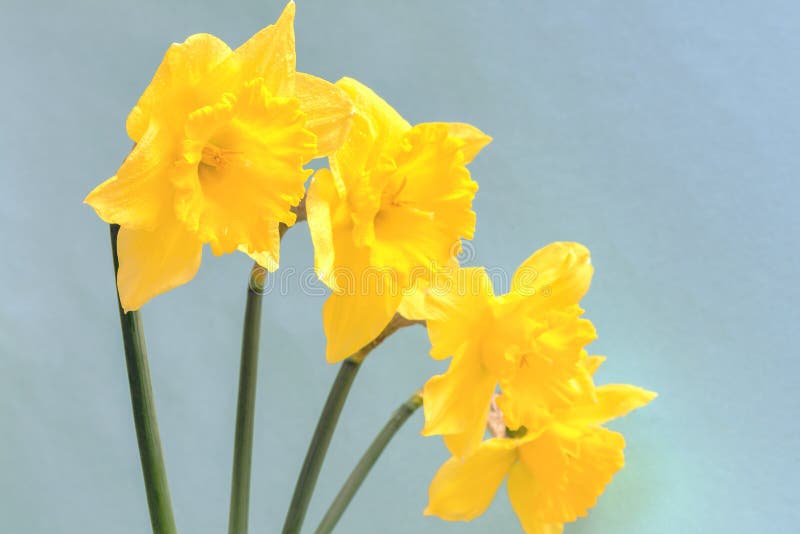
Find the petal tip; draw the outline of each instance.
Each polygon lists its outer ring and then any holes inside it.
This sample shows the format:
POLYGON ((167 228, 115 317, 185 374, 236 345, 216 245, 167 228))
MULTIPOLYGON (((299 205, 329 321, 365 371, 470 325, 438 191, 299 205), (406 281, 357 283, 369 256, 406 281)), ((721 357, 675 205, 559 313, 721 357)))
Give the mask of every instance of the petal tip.
POLYGON ((332 364, 340 363, 342 361, 347 358, 347 355, 342 355, 340 351, 335 350, 329 342, 326 348, 326 359, 327 363, 332 364))
POLYGON ((294 0, 290 0, 286 5, 283 10, 276 24, 276 25, 285 22, 293 22, 294 17, 296 13, 296 4, 294 0))

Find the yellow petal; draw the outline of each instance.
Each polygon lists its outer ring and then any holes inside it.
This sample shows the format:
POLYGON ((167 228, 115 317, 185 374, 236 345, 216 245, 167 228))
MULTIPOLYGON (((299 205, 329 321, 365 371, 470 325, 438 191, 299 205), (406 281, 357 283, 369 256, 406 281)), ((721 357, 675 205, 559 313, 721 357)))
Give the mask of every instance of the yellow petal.
POLYGON ((526 355, 524 362, 511 377, 501 381, 500 385, 502 393, 497 400, 497 404, 504 415, 504 420, 508 428, 516 429, 522 426, 537 426, 545 423, 553 410, 561 409, 571 404, 570 375, 567 369, 551 368, 546 359, 531 355, 526 355))
POLYGON ((335 290, 334 281, 332 276, 335 265, 336 250, 334 244, 332 212, 339 203, 338 194, 334 184, 334 177, 328 169, 322 169, 316 172, 309 186, 306 196, 306 209, 308 225, 314 249, 315 259, 315 272, 320 279, 335 290))
POLYGON ((490 319, 491 307, 490 303, 494 296, 491 282, 484 268, 459 268, 449 277, 446 272, 442 272, 435 278, 426 296, 425 307, 428 315, 427 328, 432 347, 431 356, 436 359, 441 359, 458 354, 470 343, 478 344, 485 332, 490 319))
POLYGON ((589 320, 581 317, 583 310, 577 304, 553 310, 548 310, 537 318, 547 320, 547 327, 542 331, 538 333, 536 340, 541 351, 554 358, 569 359, 574 362, 581 361, 583 348, 597 338, 597 333, 593 323, 589 320))
POLYGON ((626 443, 622 435, 600 427, 595 427, 576 434, 572 431, 565 436, 553 431, 544 433, 536 439, 521 445, 518 450, 520 458, 536 483, 533 489, 528 486, 523 495, 516 495, 520 506, 528 506, 530 516, 546 524, 569 522, 586 515, 613 476, 624 464, 623 450, 626 443))
POLYGON ((399 113, 367 86, 352 78, 345 77, 337 81, 336 85, 347 93, 358 111, 369 117, 375 129, 378 138, 388 141, 397 141, 404 132, 409 130, 411 126, 399 113))
POLYGON ((474 453, 476 449, 484 438, 486 434, 489 409, 488 403, 482 414, 464 431, 460 433, 444 435, 443 440, 445 445, 452 455, 458 457, 463 457, 474 453))
POLYGON ((240 246, 239 250, 250 256, 253 260, 266 269, 271 272, 279 269, 280 249, 280 223, 276 221, 264 225, 264 241, 270 245, 265 249, 260 251, 250 252, 247 246, 240 246))
POLYGON ((523 530, 526 534, 563 534, 563 524, 547 524, 540 521, 536 514, 536 508, 531 505, 531 498, 536 492, 536 480, 522 462, 518 462, 511 467, 508 482, 508 495, 513 508, 521 523, 523 530))
POLYGON ((197 34, 189 37, 183 43, 170 45, 152 80, 129 115, 126 124, 128 135, 138 143, 154 118, 163 126, 179 122, 186 114, 204 103, 206 99, 216 100, 216 95, 209 95, 209 84, 205 83, 209 73, 231 55, 231 49, 222 41, 213 35, 205 34, 197 34))
MULTIPOLYGON (((440 268, 452 257, 455 243, 461 237, 437 224, 434 214, 403 206, 396 206, 381 210, 380 214, 375 221, 374 234, 371 245, 372 252, 371 259, 373 265, 395 269, 402 278, 409 281, 417 271, 425 275, 440 268)), ((467 210, 468 215, 473 213, 467 210)))
POLYGON ((326 358, 329 363, 336 363, 352 355, 377 337, 388 324, 395 313, 401 297, 397 292, 387 289, 377 291, 376 286, 382 283, 373 274, 367 274, 363 287, 351 293, 331 294, 323 306, 323 325, 327 340, 326 358))
POLYGON ((161 219, 172 210, 170 203, 172 190, 169 180, 169 172, 172 162, 169 156, 172 147, 168 136, 163 129, 153 126, 145 133, 121 166, 117 175, 102 183, 89 193, 84 202, 92 206, 100 218, 109 223, 117 224, 129 228, 151 230, 160 224, 161 219))
POLYGON ((436 516, 449 521, 469 521, 479 516, 487 509, 516 458, 514 440, 491 439, 482 443, 476 453, 464 459, 452 458, 445 462, 434 477, 429 489, 429 503, 423 514, 436 516))
POLYGON ((477 128, 471 125, 463 123, 444 123, 447 127, 449 131, 449 135, 458 139, 463 143, 460 147, 465 159, 464 163, 470 163, 481 150, 492 141, 491 137, 485 134, 477 128))
POLYGON ((548 524, 530 525, 530 528, 528 530, 524 530, 525 534, 562 534, 564 530, 564 526, 562 522, 562 524, 548 524))
POLYGON ((412 284, 412 288, 405 293, 401 302, 398 308, 398 312, 405 318, 411 320, 424 321, 430 316, 426 309, 425 300, 425 290, 418 284, 412 284))
POLYGON ((297 73, 295 79, 295 97, 299 99, 301 108, 306 114, 306 127, 317 135, 317 157, 325 156, 338 149, 343 143, 350 129, 354 110, 353 103, 342 89, 323 79, 304 73, 297 73))
POLYGON ((581 244, 568 242, 555 242, 537 251, 522 263, 512 278, 510 298, 522 298, 527 305, 554 307, 577 304, 589 288, 593 272, 589 251, 581 244))
POLYGON ((602 364, 606 361, 606 356, 594 355, 592 356, 587 356, 584 361, 584 364, 590 374, 594 375, 602 364))
POLYGON ((644 406, 656 398, 657 394, 632 385, 616 384, 609 384, 595 388, 597 402, 592 404, 582 404, 572 407, 563 417, 565 421, 572 425, 599 425, 625 415, 633 410, 644 406))
POLYGON ((264 84, 273 95, 289 97, 293 96, 295 87, 295 71, 296 65, 294 29, 293 24, 295 12, 295 2, 289 2, 276 23, 259 31, 234 51, 240 67, 242 79, 248 81, 259 77, 264 79, 264 84))
POLYGON ((172 223, 159 226, 155 231, 133 230, 121 227, 118 236, 119 269, 117 279, 121 304, 126 311, 137 310, 155 296, 188 282, 194 277, 201 263, 202 245, 195 235, 189 232, 174 218, 172 223))
POLYGON ((486 372, 476 351, 469 351, 452 360, 446 373, 434 376, 427 381, 423 389, 425 424, 421 434, 428 436, 433 435, 462 435, 449 441, 448 446, 456 457, 467 455, 478 446, 484 434, 489 405, 496 386, 496 378, 486 372))
POLYGON ((402 205, 412 205, 418 209, 432 211, 436 208, 447 206, 469 209, 479 185, 472 179, 461 154, 462 142, 450 135, 449 125, 441 123, 424 123, 415 126, 406 132, 402 137, 403 147, 402 152, 396 155, 397 169, 393 172, 404 180, 394 197, 395 203, 402 205))
POLYGON ((410 124, 397 113, 392 107, 369 88, 356 80, 345 77, 336 82, 336 86, 345 91, 353 103, 356 111, 351 130, 345 142, 334 158, 336 165, 343 166, 351 170, 341 173, 346 177, 360 175, 361 171, 375 166, 382 151, 388 147, 398 146, 402 135, 411 128, 410 124))

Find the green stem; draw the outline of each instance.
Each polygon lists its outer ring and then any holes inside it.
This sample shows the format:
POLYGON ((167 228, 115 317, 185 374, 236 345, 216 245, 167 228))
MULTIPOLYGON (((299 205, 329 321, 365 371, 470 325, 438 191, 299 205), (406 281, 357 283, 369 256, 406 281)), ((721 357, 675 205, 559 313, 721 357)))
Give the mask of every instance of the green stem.
MULTIPOLYGON (((176 534, 176 530, 166 472, 159 434, 143 329, 140 314, 137 310, 125 313, 118 299, 119 313, 128 375, 133 414, 152 527, 154 534, 176 534)), ((115 278, 119 268, 117 245, 118 225, 111 225, 110 229, 115 278)))
POLYGON ((375 438, 358 463, 342 487, 317 528, 316 534, 328 534, 332 531, 373 466, 388 444, 396 433, 410 416, 422 405, 422 396, 418 391, 394 411, 390 419, 375 438))
POLYGON ((339 417, 356 374, 361 364, 369 353, 399 328, 419 323, 416 321, 409 321, 396 314, 378 337, 342 363, 319 419, 296 484, 290 506, 284 523, 283 534, 299 534, 326 454, 339 417))
MULTIPOLYGON (((248 530, 251 471, 254 434, 254 423, 261 316, 266 270, 256 262, 251 269, 248 288, 243 329, 234 446, 229 517, 229 534, 246 534, 248 530)), ((305 205, 303 200, 298 207, 294 208, 298 222, 305 220, 305 205)), ((282 223, 278 228, 281 240, 289 227, 282 223)))
POLYGON ((243 331, 235 434, 229 522, 229 534, 246 534, 248 529, 250 484, 254 428, 254 422, 261 315, 265 270, 256 263, 252 268, 248 287, 243 331))
POLYGON ((290 507, 283 528, 283 534, 295 534, 299 533, 330 442, 341 412, 352 384, 363 360, 349 358, 342 363, 319 419, 296 484, 290 507))

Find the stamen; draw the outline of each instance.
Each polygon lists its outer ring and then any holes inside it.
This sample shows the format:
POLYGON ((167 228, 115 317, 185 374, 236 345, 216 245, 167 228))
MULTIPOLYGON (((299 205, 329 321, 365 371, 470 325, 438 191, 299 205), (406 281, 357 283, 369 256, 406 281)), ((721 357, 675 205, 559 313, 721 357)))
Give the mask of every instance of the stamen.
POLYGON ((400 207, 403 203, 397 200, 397 198, 407 185, 408 178, 404 175, 398 186, 396 180, 392 183, 390 182, 383 191, 381 197, 381 205, 385 207, 388 206, 393 206, 400 207))
POLYGON ((230 157, 242 154, 239 152, 230 150, 222 149, 211 144, 207 144, 202 150, 201 157, 201 162, 206 165, 217 168, 222 168, 230 162, 232 158, 230 157))
POLYGON ((406 186, 408 181, 408 177, 404 175, 402 179, 402 181, 400 185, 393 194, 393 198, 392 202, 399 205, 399 204, 396 200, 397 196, 399 196, 406 186))

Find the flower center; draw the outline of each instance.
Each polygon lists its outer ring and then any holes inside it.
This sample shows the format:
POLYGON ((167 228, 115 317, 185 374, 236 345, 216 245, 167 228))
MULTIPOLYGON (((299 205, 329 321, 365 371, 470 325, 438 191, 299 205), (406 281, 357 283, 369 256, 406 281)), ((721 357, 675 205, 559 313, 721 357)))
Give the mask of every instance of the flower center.
POLYGON ((397 199, 397 197, 404 189, 407 183, 407 176, 398 177, 394 176, 389 179, 389 180, 382 192, 381 197, 381 207, 383 208, 391 206, 400 206, 401 204, 397 199))
POLYGON ((234 156, 241 154, 241 152, 234 151, 220 148, 212 144, 207 144, 202 150, 200 162, 211 167, 220 169, 225 167, 232 160, 234 156))

